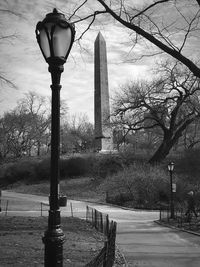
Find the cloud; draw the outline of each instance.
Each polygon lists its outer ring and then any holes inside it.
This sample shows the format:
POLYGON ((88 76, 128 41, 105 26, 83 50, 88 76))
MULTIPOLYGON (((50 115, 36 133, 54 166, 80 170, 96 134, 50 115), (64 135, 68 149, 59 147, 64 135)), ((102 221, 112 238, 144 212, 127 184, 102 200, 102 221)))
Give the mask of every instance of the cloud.
MULTIPOLYGON (((35 28, 38 21, 43 19, 46 13, 51 12, 54 4, 56 3, 57 8, 66 12, 72 11, 77 2, 75 0, 67 2, 63 0, 51 1, 44 0, 44 1, 37 0, 31 1, 18 0, 8 1, 9 8, 23 14, 23 18, 11 15, 5 15, 2 27, 6 33, 9 28, 9 32, 16 33, 19 37, 8 42, 0 44, 1 54, 0 52, 1 67, 5 74, 15 82, 18 88, 17 90, 1 86, 1 94, 0 99, 1 103, 0 114, 14 107, 19 99, 28 91, 34 91, 45 96, 51 96, 51 91, 50 86, 51 82, 48 67, 43 58, 35 38, 35 28)), ((143 75, 146 67, 143 65, 139 66, 132 64, 122 64, 122 59, 129 49, 122 41, 127 39, 128 32, 114 23, 111 27, 108 23, 97 24, 91 30, 86 33, 81 44, 81 48, 76 44, 74 44, 67 62, 64 67, 65 69, 62 75, 61 82, 62 86, 61 93, 62 98, 66 100, 70 113, 86 113, 91 121, 93 121, 94 115, 94 42, 99 31, 101 29, 107 44, 109 84, 110 92, 116 90, 119 84, 129 79, 143 75)), ((77 26, 77 31, 80 32, 86 27, 86 21, 77 26)), ((92 4, 87 8, 92 10, 94 6, 92 4)))

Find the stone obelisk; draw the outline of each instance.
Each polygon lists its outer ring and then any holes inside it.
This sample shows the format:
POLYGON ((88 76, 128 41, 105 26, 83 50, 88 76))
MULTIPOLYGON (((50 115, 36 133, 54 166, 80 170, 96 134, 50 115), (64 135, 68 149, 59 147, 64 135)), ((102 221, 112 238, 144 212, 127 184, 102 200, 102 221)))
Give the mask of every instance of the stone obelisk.
POLYGON ((107 58, 106 43, 104 38, 100 32, 99 33, 94 44, 94 56, 95 54, 94 63, 94 70, 95 74, 94 78, 95 94, 94 99, 95 129, 95 140, 96 144, 95 145, 97 150, 101 152, 109 152, 113 150, 113 143, 112 132, 110 126, 110 113, 109 98, 108 77, 107 62, 107 58))

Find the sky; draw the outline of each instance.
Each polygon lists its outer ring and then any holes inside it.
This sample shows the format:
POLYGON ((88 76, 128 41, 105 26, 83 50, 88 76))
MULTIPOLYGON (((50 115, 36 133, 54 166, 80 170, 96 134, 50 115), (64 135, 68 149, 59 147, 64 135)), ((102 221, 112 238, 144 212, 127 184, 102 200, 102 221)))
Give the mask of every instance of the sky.
MULTIPOLYGON (((24 94, 30 91, 46 96, 51 96, 51 92, 50 87, 51 81, 47 63, 45 62, 35 38, 35 29, 37 22, 43 20, 46 14, 51 12, 55 6, 61 12, 73 11, 74 4, 69 1, 62 1, 58 0, 46 1, 32 0, 34 1, 14 0, 8 1, 0 0, 0 8, 8 8, 20 13, 24 17, 20 17, 6 13, 1 13, 1 31, 3 35, 15 34, 18 37, 1 41, 0 46, 0 58, 1 62, 0 71, 18 87, 12 88, 3 83, 0 84, 1 88, 0 103, 0 115, 12 109, 17 105, 17 101, 25 96, 24 94)), ((135 77, 142 76, 146 69, 146 65, 138 64, 122 63, 122 55, 128 52, 128 48, 121 40, 125 40, 127 33, 124 29, 112 24, 105 25, 96 23, 97 25, 85 34, 81 43, 81 47, 76 43, 74 44, 66 64, 64 66, 64 71, 61 78, 61 98, 65 100, 68 106, 70 114, 86 114, 92 123, 94 120, 94 41, 99 31, 101 31, 106 41, 107 47, 108 69, 108 73, 110 96, 112 96, 120 84, 135 77), (83 50, 87 47, 87 51, 83 50)), ((85 22, 81 22, 76 29, 78 35, 85 27, 85 22)))
MULTIPOLYGON (((16 106, 19 99, 23 98, 25 93, 32 91, 38 94, 50 97, 51 93, 50 85, 51 83, 50 74, 48 71, 48 66, 41 53, 35 37, 35 29, 37 22, 43 20, 46 14, 52 12, 54 7, 65 14, 72 13, 77 5, 81 1, 71 0, 35 0, 31 1, 19 0, 0 0, 0 9, 9 9, 22 14, 22 18, 8 13, 1 13, 0 22, 0 29, 2 35, 16 34, 16 38, 1 40, 0 45, 0 72, 13 82, 18 88, 12 88, 2 82, 0 85, 0 115, 12 109, 16 106)), ((149 73, 149 69, 153 63, 153 58, 135 62, 123 62, 129 54, 130 48, 127 42, 130 32, 117 24, 107 17, 106 20, 97 20, 90 30, 84 35, 81 41, 81 46, 76 42, 73 46, 66 64, 64 66, 64 71, 61 78, 61 98, 66 101, 68 108, 69 114, 86 114, 91 122, 94 123, 94 42, 100 30, 105 39, 107 45, 108 73, 109 88, 111 99, 122 84, 128 81, 147 77, 149 73)), ((86 22, 84 21, 76 25, 77 36, 87 27, 86 22)), ((85 12, 92 10, 95 6, 94 1, 90 1, 90 4, 85 12)), ((137 54, 142 47, 138 46, 131 52, 137 54)), ((134 3, 138 2, 134 0, 134 3)))

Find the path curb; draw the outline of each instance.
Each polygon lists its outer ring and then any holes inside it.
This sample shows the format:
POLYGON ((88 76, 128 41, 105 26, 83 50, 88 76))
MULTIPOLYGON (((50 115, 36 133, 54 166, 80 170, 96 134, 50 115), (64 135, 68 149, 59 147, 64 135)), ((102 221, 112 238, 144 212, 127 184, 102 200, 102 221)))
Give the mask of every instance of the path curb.
POLYGON ((200 236, 200 233, 195 232, 193 231, 187 230, 181 227, 177 227, 160 221, 153 221, 156 223, 163 226, 174 229, 185 232, 198 236, 200 236))

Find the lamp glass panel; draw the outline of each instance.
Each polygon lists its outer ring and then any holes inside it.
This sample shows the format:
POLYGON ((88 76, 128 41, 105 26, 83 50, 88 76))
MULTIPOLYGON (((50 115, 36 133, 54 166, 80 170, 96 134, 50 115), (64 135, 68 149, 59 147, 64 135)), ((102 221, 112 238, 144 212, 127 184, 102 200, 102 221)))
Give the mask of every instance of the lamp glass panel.
POLYGON ((42 51, 44 54, 46 58, 50 57, 50 51, 48 39, 46 33, 44 29, 43 28, 40 32, 40 44, 42 51))
POLYGON ((169 171, 173 171, 174 167, 174 163, 172 162, 168 164, 168 169, 169 171))
POLYGON ((52 23, 47 23, 46 22, 45 27, 47 30, 47 34, 44 28, 40 31, 40 42, 41 48, 46 58, 50 57, 51 55, 50 49, 50 45, 48 39, 49 36, 50 39, 51 33, 51 29, 53 25, 52 23), (48 32, 48 36, 47 35, 48 32))
POLYGON ((53 44, 54 56, 59 57, 66 57, 67 54, 70 46, 72 37, 72 33, 70 27, 66 28, 62 28, 58 26, 56 26, 53 36, 53 44))

